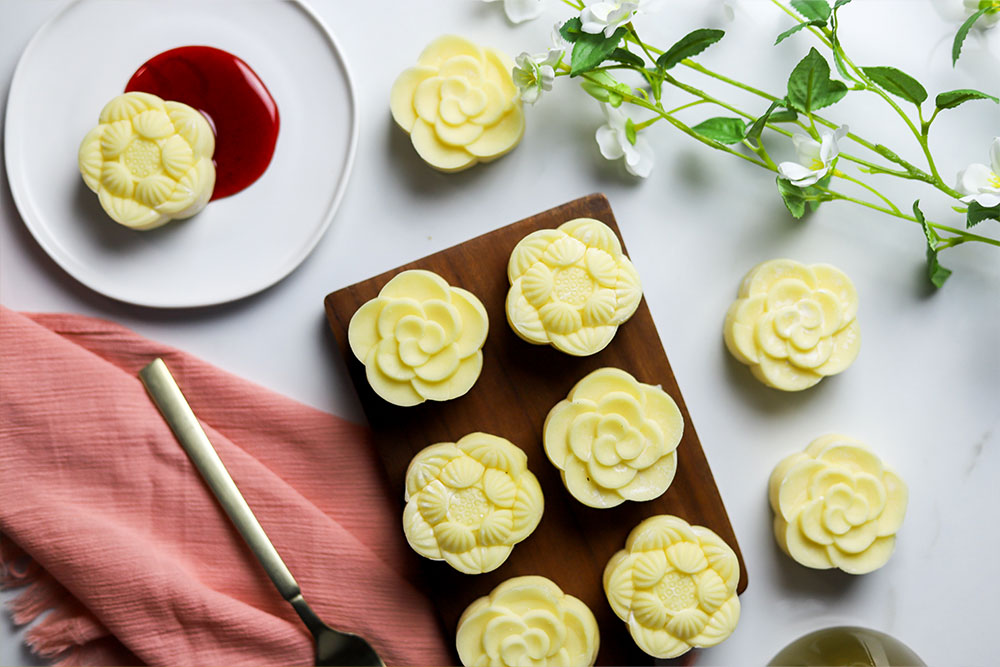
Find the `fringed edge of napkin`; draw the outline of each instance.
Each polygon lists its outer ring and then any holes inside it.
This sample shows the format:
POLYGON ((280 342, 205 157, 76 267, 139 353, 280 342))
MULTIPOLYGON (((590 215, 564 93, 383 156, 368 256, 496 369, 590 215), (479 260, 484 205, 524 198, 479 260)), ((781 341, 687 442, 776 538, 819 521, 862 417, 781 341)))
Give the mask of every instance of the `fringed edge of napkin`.
POLYGON ((0 590, 23 589, 5 604, 15 626, 32 625, 25 634, 24 642, 35 655, 57 666, 70 666, 108 664, 143 664, 124 646, 67 590, 7 536, 0 534, 0 590))

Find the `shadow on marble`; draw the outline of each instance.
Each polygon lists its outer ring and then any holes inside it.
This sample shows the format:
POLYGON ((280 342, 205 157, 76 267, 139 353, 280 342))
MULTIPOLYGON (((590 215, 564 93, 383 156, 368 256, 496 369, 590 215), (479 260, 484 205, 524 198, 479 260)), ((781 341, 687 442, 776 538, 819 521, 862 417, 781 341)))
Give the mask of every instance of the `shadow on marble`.
POLYGON ((488 163, 480 163, 462 171, 451 173, 440 172, 429 165, 418 155, 411 142, 409 134, 401 129, 392 118, 387 107, 384 124, 385 131, 384 138, 385 151, 390 155, 394 168, 386 176, 395 180, 406 191, 421 198, 446 199, 454 195, 455 191, 469 190, 474 187, 476 182, 487 177, 492 164, 488 163))
POLYGON ((838 569, 820 570, 806 567, 801 565, 781 550, 773 533, 773 514, 769 507, 766 513, 766 533, 769 537, 770 544, 768 565, 773 571, 772 578, 780 588, 781 594, 820 601, 832 601, 848 596, 863 576, 848 574, 838 569))
POLYGON ((800 391, 784 391, 771 388, 763 384, 752 375, 749 367, 736 360, 728 350, 720 332, 719 341, 719 351, 725 358, 727 380, 730 386, 736 387, 735 391, 743 397, 746 403, 761 412, 774 415, 803 410, 805 406, 819 400, 827 391, 828 383, 836 381, 836 377, 827 377, 811 388, 800 391))

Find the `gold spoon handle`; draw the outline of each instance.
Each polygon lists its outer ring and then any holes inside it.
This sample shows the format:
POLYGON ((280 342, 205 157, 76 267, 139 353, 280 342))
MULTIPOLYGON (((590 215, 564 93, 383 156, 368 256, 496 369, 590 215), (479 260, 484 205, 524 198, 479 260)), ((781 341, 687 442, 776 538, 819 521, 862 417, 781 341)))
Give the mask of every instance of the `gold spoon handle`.
POLYGON ((162 359, 157 359, 140 371, 140 378, 162 414, 192 461, 284 599, 289 602, 300 595, 300 588, 263 529, 225 467, 162 359))

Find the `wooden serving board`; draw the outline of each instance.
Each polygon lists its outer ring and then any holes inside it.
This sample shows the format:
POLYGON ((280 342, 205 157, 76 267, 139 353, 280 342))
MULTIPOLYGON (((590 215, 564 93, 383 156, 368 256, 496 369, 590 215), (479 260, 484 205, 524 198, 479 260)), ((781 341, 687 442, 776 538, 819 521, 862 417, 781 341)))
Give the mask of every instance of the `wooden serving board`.
POLYGON ((616 617, 605 599, 601 577, 606 563, 624 544, 629 531, 645 518, 658 514, 672 514, 715 531, 734 549, 740 561, 739 593, 747 587, 747 574, 737 541, 693 424, 664 351, 645 300, 604 351, 589 357, 572 357, 547 346, 532 345, 519 338, 506 322, 505 301, 509 286, 506 269, 511 251, 525 235, 581 216, 601 220, 621 236, 606 197, 594 193, 325 296, 326 314, 374 433, 376 446, 402 510, 405 472, 412 457, 426 446, 440 442, 454 442, 471 431, 483 431, 507 438, 527 452, 529 469, 537 476, 545 496, 544 516, 535 532, 514 548, 508 560, 494 572, 472 576, 461 574, 443 562, 423 561, 429 592, 440 614, 448 642, 453 644, 457 622, 465 607, 509 577, 532 574, 544 575, 589 606, 598 621, 602 640, 597 664, 651 664, 653 659, 636 648, 624 623, 616 617), (566 491, 557 469, 547 460, 542 445, 542 427, 548 411, 586 374, 605 365, 625 369, 643 383, 661 386, 678 404, 686 425, 678 450, 677 476, 665 494, 652 502, 627 502, 613 509, 591 509, 578 502, 566 491), (352 315, 400 271, 417 268, 435 271, 450 284, 468 289, 480 298, 489 314, 490 330, 483 350, 484 362, 481 377, 467 395, 448 402, 429 402, 403 409, 378 398, 367 382, 363 365, 354 358, 347 344, 347 330, 352 315))

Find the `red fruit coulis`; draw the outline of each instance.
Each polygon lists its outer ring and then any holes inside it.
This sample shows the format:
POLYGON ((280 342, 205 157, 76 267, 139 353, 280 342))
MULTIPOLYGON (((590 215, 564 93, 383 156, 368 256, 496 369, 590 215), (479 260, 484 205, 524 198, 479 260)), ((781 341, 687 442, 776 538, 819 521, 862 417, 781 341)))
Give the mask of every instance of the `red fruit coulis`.
POLYGON ((148 92, 169 101, 181 102, 195 108, 206 116, 215 133, 216 143, 213 161, 216 167, 216 180, 212 200, 235 194, 252 184, 264 173, 272 158, 279 130, 279 113, 275 101, 257 74, 240 58, 223 50, 205 46, 185 46, 163 52, 143 64, 128 81, 124 92, 148 92))

